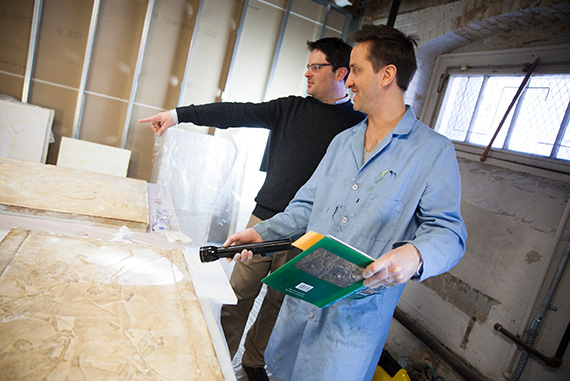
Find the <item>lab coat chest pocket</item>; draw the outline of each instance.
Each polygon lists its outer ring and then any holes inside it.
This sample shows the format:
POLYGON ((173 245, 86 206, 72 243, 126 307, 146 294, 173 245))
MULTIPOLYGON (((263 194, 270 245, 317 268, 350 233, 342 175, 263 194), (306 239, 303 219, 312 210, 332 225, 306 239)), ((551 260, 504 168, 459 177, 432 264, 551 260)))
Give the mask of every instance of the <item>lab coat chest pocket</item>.
POLYGON ((360 234, 365 238, 382 242, 387 242, 394 238, 404 207, 404 203, 397 200, 387 198, 378 194, 371 194, 361 212, 360 227, 360 234))

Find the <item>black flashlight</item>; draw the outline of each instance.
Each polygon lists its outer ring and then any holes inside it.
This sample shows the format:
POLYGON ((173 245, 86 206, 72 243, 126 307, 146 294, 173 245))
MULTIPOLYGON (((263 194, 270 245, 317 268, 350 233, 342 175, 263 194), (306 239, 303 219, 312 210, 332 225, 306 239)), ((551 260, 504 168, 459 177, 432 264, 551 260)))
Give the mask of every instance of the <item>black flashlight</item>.
POLYGON ((280 251, 290 250, 295 248, 292 244, 294 239, 284 239, 282 240, 267 241, 263 242, 242 245, 228 246, 229 247, 204 246, 200 247, 200 258, 201 262, 210 262, 215 261, 221 258, 232 257, 237 253, 241 253, 244 249, 252 251, 255 254, 260 254, 263 258, 269 253, 280 251))

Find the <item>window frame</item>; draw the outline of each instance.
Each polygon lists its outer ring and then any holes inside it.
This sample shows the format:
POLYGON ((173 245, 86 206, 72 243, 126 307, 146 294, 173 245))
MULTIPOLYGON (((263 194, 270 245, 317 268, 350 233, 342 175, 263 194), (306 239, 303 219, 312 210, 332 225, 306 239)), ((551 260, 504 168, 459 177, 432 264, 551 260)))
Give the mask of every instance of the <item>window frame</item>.
MULTIPOLYGON (((434 128, 438 118, 448 85, 449 74, 514 74, 518 75, 525 74, 522 70, 524 66, 533 63, 537 56, 541 58, 540 63, 535 70, 534 74, 570 73, 570 59, 564 57, 570 57, 570 44, 542 47, 461 53, 454 53, 442 54, 436 58, 435 63, 426 94, 426 101, 419 116, 421 121, 434 128)), ((511 151, 492 149, 489 158, 570 174, 570 162, 563 160, 511 151)), ((482 154, 486 147, 469 143, 453 141, 457 151, 473 154, 482 154)))

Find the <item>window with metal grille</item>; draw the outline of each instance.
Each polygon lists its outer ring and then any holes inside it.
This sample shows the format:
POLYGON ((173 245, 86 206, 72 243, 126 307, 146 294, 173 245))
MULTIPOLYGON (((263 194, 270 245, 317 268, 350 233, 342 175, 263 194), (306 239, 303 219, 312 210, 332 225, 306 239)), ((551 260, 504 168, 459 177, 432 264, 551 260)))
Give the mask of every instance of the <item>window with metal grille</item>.
MULTIPOLYGON (((529 81, 511 110, 493 143, 492 148, 505 150, 562 160, 570 160, 570 134, 568 127, 570 116, 570 74, 534 74, 529 81)), ((523 80, 524 75, 485 74, 451 74, 435 126, 435 130, 455 141, 487 146, 490 142, 523 80)))

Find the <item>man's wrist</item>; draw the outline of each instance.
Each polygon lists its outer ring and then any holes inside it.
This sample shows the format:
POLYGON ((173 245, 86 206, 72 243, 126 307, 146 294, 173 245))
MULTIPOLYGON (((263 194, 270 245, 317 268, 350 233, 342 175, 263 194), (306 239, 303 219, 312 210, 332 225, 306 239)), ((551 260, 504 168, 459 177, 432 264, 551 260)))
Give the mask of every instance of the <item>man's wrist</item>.
POLYGON ((415 273, 414 274, 411 278, 413 280, 418 280, 420 279, 423 272, 423 260, 420 255, 419 259, 419 263, 415 273))
POLYGON ((174 123, 174 125, 180 124, 179 123, 176 109, 172 109, 171 111, 170 109, 170 113, 174 123))
POLYGON ((419 251, 414 245, 410 244, 414 249, 417 255, 419 260, 418 265, 415 272, 411 278, 413 280, 418 280, 420 279, 423 272, 423 260, 421 255, 419 251))

